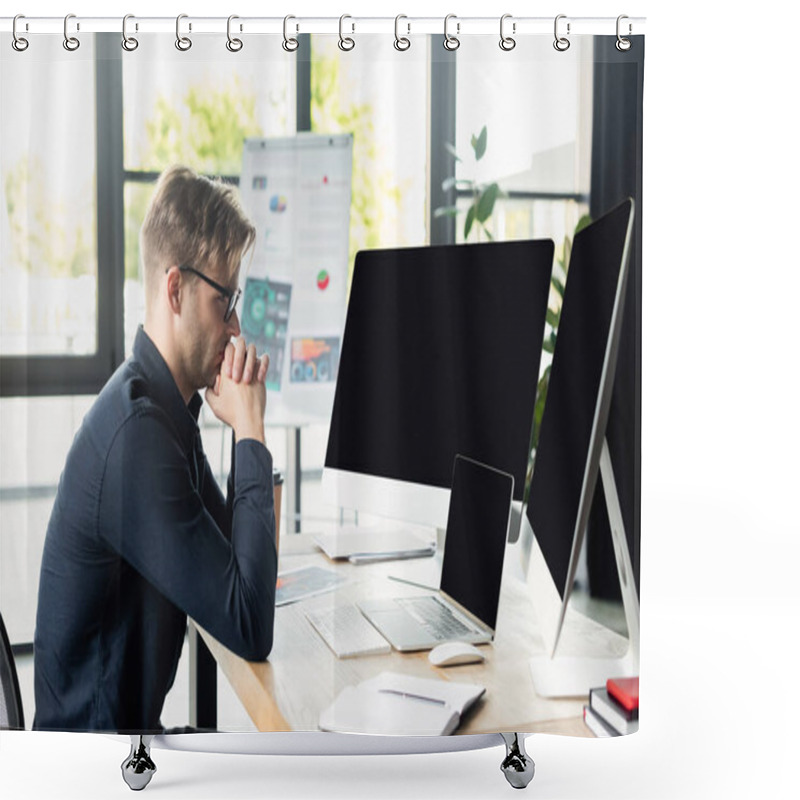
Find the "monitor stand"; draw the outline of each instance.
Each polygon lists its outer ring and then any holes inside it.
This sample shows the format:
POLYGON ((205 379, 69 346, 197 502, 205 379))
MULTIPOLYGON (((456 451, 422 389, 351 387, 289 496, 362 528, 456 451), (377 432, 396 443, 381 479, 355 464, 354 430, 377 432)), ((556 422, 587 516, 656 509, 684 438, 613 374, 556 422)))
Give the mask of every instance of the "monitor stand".
MULTIPOLYGON (((529 663, 535 689, 538 695, 545 697, 567 697, 586 696, 592 688, 605 687, 608 678, 638 676, 639 652, 639 604, 632 564, 628 547, 611 458, 607 442, 604 437, 600 458, 600 470, 603 485, 628 632, 628 649, 624 654, 616 656, 576 656, 558 655, 558 637, 552 655, 534 656, 529 663)), ((562 607, 559 638, 565 622, 568 598, 567 594, 562 607)), ((598 629, 603 627, 584 617, 585 622, 598 629)))

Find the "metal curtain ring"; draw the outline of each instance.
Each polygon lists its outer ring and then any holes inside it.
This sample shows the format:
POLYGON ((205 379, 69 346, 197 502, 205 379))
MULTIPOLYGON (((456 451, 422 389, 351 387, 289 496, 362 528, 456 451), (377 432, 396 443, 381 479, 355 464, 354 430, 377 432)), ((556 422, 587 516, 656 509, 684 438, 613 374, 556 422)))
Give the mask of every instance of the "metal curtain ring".
MULTIPOLYGON (((77 50, 80 45, 80 41, 75 37, 69 35, 68 30, 68 20, 77 16, 74 14, 66 14, 64 21, 64 38, 63 47, 70 52, 77 50)), ((77 29, 79 30, 79 24, 77 29)))
MULTIPOLYGON (((127 21, 134 18, 133 14, 128 14, 123 17, 122 28, 122 40, 121 44, 122 48, 129 52, 131 52, 137 49, 139 44, 138 40, 134 37, 128 36, 127 31, 127 21)), ((138 24, 136 27, 138 31, 138 24)))
MULTIPOLYGON (((505 20, 513 18, 511 14, 503 14, 500 20, 500 40, 499 45, 502 50, 507 51, 513 50, 516 45, 516 41, 512 37, 504 35, 504 30, 505 20)), ((516 34, 516 24, 512 22, 512 32, 516 34)))
MULTIPOLYGON (((627 15, 621 15, 617 18, 616 29, 617 40, 615 45, 618 51, 625 52, 630 50, 632 44, 630 39, 626 38, 621 35, 621 21, 624 19, 628 19, 627 15)), ((628 32, 631 33, 631 27, 629 23, 628 28, 628 32)))
POLYGON ((232 38, 231 33, 231 21, 240 18, 236 15, 232 15, 228 17, 227 26, 227 37, 226 48, 231 52, 237 52, 241 50, 243 46, 242 40, 238 38, 232 38))
MULTIPOLYGON (((192 40, 189 38, 181 35, 180 30, 180 23, 181 19, 189 18, 187 14, 179 14, 176 20, 176 40, 175 45, 177 49, 184 52, 190 49, 192 45, 192 40)), ((191 31, 191 24, 188 29, 191 31)))
MULTIPOLYGON (((554 26, 554 33, 555 39, 554 44, 554 48, 560 52, 566 51, 570 46, 570 42, 567 38, 559 36, 558 27, 559 20, 566 19, 566 15, 560 14, 555 17, 554 26)), ((570 24, 568 21, 567 26, 567 34, 570 34, 570 24)))
MULTIPOLYGON (((339 22, 339 38, 338 47, 343 51, 351 51, 355 46, 355 41, 350 37, 343 37, 343 24, 345 19, 352 19, 351 15, 345 14, 340 17, 339 22)), ((352 22, 352 32, 355 32, 355 24, 352 22)))
MULTIPOLYGON (((405 51, 409 49, 411 45, 410 39, 406 37, 400 37, 399 32, 399 21, 402 19, 407 19, 407 16, 400 14, 395 19, 395 36, 394 47, 399 51, 405 51)), ((407 23, 408 34, 410 34, 410 23, 407 23)))
POLYGON ((292 15, 288 15, 284 18, 283 31, 283 36, 284 40, 282 44, 283 49, 288 52, 293 52, 297 50, 299 46, 299 42, 297 38, 291 37, 288 36, 288 24, 289 20, 297 19, 292 15))
POLYGON ((23 52, 29 47, 29 41, 25 38, 19 36, 17 32, 17 24, 19 19, 25 19, 24 15, 18 14, 13 18, 12 31, 12 47, 18 52, 23 52))
MULTIPOLYGON (((443 47, 449 51, 454 51, 458 49, 460 45, 460 40, 455 36, 451 36, 448 31, 448 24, 451 19, 457 19, 456 14, 449 14, 445 17, 444 26, 444 34, 443 47)), ((460 33, 460 23, 457 22, 456 27, 456 32, 460 33)))

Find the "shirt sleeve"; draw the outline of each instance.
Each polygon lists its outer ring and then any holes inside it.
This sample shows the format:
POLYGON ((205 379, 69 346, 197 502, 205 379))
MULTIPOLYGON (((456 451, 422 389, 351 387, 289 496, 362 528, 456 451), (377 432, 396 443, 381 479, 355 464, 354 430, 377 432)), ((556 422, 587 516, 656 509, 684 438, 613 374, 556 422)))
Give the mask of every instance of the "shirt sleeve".
POLYGON ((232 651, 249 660, 265 660, 272 646, 277 565, 271 455, 262 443, 245 439, 235 446, 236 465, 230 537, 223 532, 194 483, 191 464, 167 418, 160 411, 149 410, 129 418, 120 429, 108 453, 99 505, 98 536, 169 600, 232 651))

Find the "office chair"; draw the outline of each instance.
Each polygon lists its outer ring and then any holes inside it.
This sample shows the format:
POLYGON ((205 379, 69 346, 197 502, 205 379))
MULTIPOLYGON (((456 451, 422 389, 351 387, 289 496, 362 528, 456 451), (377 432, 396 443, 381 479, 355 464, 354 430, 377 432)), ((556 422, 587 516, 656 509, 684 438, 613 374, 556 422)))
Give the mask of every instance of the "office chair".
POLYGON ((24 730, 24 721, 22 703, 14 658, 1 613, 0 616, 0 730, 24 730))

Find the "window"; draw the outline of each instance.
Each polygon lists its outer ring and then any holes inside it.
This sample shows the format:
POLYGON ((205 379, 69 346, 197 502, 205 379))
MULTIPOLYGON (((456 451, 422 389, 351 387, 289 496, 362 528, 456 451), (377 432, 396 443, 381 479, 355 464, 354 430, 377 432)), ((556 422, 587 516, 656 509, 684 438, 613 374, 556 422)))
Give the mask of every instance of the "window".
POLYGON ((65 52, 56 39, 44 40, 40 46, 48 51, 36 60, 5 57, 0 74, 3 113, 0 123, 1 154, 0 159, 0 281, 0 392, 3 396, 33 394, 58 393, 60 385, 72 383, 84 390, 109 363, 108 348, 99 335, 103 315, 100 307, 101 281, 98 274, 97 167, 95 51, 90 37, 79 55, 65 52), (49 86, 48 103, 40 103, 37 86, 49 86))

